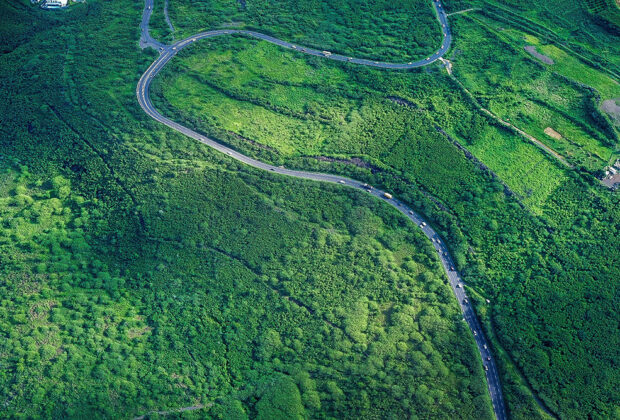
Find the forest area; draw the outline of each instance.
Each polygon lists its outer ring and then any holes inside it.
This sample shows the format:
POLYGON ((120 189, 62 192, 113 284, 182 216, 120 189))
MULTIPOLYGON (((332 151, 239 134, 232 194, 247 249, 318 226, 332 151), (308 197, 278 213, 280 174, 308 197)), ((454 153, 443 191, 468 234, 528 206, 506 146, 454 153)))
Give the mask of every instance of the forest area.
MULTIPOLYGON (((320 60, 240 37, 205 42, 183 52, 159 75, 154 87, 156 106, 167 115, 260 159, 290 167, 339 172, 389 188, 421 212, 432 217, 449 241, 469 283, 493 301, 492 318, 499 342, 548 409, 563 418, 587 416, 594 413, 613 413, 617 372, 612 368, 618 352, 608 352, 608 339, 615 334, 610 310, 615 302, 619 248, 613 239, 618 231, 618 198, 605 190, 585 167, 565 168, 531 144, 481 114, 469 98, 437 67, 407 74, 391 73, 320 60), (583 393, 594 370, 599 381, 595 393, 583 393), (455 144, 474 153, 469 158, 455 144), (561 396, 568 392, 575 397, 570 401, 561 396), (507 146, 497 149, 499 141, 507 146)), ((562 82, 566 98, 586 96, 588 91, 538 70, 538 82, 555 89, 562 82)), ((518 393, 528 393, 517 385, 508 397, 517 418, 531 418, 533 408, 521 405, 518 393)))
POLYGON ((154 56, 136 47, 141 4, 119 9, 110 3, 93 1, 53 15, 19 2, 1 5, 3 52, 0 61, 1 118, 0 193, 0 306, 0 418, 114 418, 196 406, 202 409, 183 412, 183 418, 265 418, 380 417, 493 418, 480 359, 429 241, 398 212, 359 192, 278 177, 252 170, 156 124, 143 114, 135 99, 135 84, 154 56), (37 21, 36 32, 24 31, 23 21, 37 21))
POLYGON ((435 52, 441 44, 441 30, 430 0, 357 0, 353 2, 342 0, 323 1, 319 0, 298 1, 294 0, 246 0, 237 2, 222 0, 201 1, 197 0, 177 0, 170 3, 170 16, 180 29, 173 35, 180 39, 204 30, 219 28, 238 28, 255 30, 303 45, 346 55, 386 61, 405 62, 421 59, 435 52))
MULTIPOLYGON (((0 4, 0 90, 7 99, 0 104, 0 417, 66 418, 135 416, 200 405, 180 418, 493 418, 479 355, 429 241, 398 212, 358 191, 285 178, 253 170, 149 119, 135 101, 135 83, 157 54, 137 47, 142 3, 123 5, 94 0, 51 15, 22 1, 0 4)), ((455 64, 454 78, 437 64, 409 72, 390 72, 330 62, 241 37, 204 41, 181 52, 154 81, 153 100, 162 113, 256 158, 288 167, 344 174, 390 191, 426 217, 450 247, 499 359, 502 386, 511 418, 580 418, 616 418, 619 404, 618 281, 620 277, 620 200, 593 176, 618 150, 617 130, 597 107, 597 101, 617 94, 613 76, 617 34, 583 14, 581 7, 562 11, 555 0, 537 9, 533 3, 446 1, 449 11, 471 6, 510 7, 451 18, 457 43, 447 57, 455 64), (480 111, 480 105, 536 134, 553 120, 565 139, 552 144, 572 163, 570 169, 480 111), (548 68, 524 53, 522 42, 533 43, 558 63, 548 68), (574 21, 588 30, 568 43, 574 21), (607 52, 597 67, 590 62, 603 45, 607 52), (545 32, 551 21, 557 32, 545 32)), ((171 0, 170 13, 179 33, 164 35, 169 39, 224 23, 259 29, 307 45, 397 61, 434 52, 440 34, 431 10, 415 2, 360 2, 360 14, 352 13, 354 3, 312 2, 300 11, 298 2, 192 2, 171 0)), ((155 17, 158 36, 167 33, 162 16, 155 17)))

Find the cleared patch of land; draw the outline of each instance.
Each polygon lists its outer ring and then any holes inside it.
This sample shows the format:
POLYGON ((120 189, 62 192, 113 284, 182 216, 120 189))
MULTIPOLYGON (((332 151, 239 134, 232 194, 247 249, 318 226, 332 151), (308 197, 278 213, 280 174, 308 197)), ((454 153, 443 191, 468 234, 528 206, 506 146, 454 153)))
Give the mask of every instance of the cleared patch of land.
POLYGON ((554 61, 549 57, 545 55, 540 53, 537 51, 535 46, 529 45, 524 47, 525 51, 527 51, 527 52, 541 61, 546 64, 553 65, 554 61))
POLYGON ((557 140, 558 140, 562 139, 562 135, 556 131, 552 128, 551 127, 547 127, 546 129, 545 127, 544 133, 553 138, 557 140))
POLYGON ((616 125, 620 126, 620 98, 616 98, 603 101, 601 109, 609 115, 612 119, 616 125))

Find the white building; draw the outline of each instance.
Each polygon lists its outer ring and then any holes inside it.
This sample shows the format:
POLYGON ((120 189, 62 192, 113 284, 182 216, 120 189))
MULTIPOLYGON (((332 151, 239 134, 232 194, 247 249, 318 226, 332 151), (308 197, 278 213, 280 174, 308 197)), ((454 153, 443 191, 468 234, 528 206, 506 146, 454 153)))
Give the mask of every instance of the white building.
POLYGON ((45 7, 48 8, 57 8, 66 7, 68 2, 68 0, 47 0, 45 3, 45 7))

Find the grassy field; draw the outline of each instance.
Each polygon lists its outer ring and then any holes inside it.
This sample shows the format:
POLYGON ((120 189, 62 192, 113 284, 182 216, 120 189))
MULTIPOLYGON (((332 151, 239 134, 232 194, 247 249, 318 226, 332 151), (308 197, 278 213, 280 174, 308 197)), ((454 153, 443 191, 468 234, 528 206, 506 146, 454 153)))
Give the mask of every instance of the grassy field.
MULTIPOLYGON (((615 154, 617 145, 614 129, 593 117, 602 113, 597 109, 600 98, 583 86, 554 72, 552 67, 535 61, 523 49, 508 42, 510 38, 497 31, 497 25, 488 25, 485 21, 474 18, 460 16, 454 20, 455 30, 463 34, 455 43, 456 52, 452 56, 456 76, 484 106, 503 119, 509 121, 553 148, 570 162, 594 171, 607 165, 615 154), (548 127, 561 134, 561 138, 555 139, 544 132, 548 127)), ((608 95, 620 94, 620 89, 613 90, 614 84, 607 78, 608 83, 600 85, 608 95)))
POLYGON ((620 86, 616 80, 607 74, 591 67, 559 48, 551 44, 546 44, 538 38, 511 28, 507 33, 515 38, 521 35, 522 39, 521 44, 535 45, 541 53, 553 59, 554 63, 552 69, 565 76, 578 82, 591 87, 597 90, 603 99, 615 98, 620 96, 620 86))
POLYGON ((376 59, 392 60, 402 62, 425 57, 438 49, 441 43, 441 32, 430 0, 398 1, 375 0, 335 1, 310 1, 301 3, 293 0, 280 0, 276 1, 254 0, 239 2, 218 0, 206 3, 187 0, 179 0, 170 3, 170 17, 178 29, 177 37, 189 36, 199 31, 225 26, 240 27, 259 30, 299 44, 351 55, 376 59))
POLYGON ((609 0, 550 0, 543 2, 532 0, 509 0, 505 1, 487 0, 446 0, 447 10, 457 10, 472 7, 477 7, 483 10, 485 14, 510 26, 516 26, 535 36, 541 36, 577 56, 588 61, 591 65, 614 72, 618 75, 620 62, 619 55, 620 49, 617 42, 620 12, 609 0), (591 3, 597 3, 598 7, 591 7, 591 3))

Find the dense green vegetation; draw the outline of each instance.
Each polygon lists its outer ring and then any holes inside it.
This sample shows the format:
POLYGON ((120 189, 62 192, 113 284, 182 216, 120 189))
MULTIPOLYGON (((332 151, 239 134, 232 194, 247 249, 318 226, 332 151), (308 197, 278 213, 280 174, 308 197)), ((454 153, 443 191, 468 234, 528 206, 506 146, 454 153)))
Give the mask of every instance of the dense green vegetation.
POLYGON ((157 167, 165 174, 183 173, 162 184, 153 178, 137 190, 148 189, 157 200, 146 201, 143 210, 149 239, 140 241, 141 249, 124 265, 97 255, 112 245, 94 240, 101 230, 101 205, 73 193, 67 180, 59 176, 46 183, 27 172, 3 169, 0 185, 4 225, 1 245, 3 310, 0 319, 5 355, 2 385, 5 415, 83 416, 94 411, 106 416, 183 404, 241 401, 251 417, 275 418, 268 413, 276 409, 266 396, 272 392, 285 399, 282 389, 301 396, 298 415, 377 416, 381 413, 416 413, 448 418, 458 412, 466 417, 489 416, 490 408, 482 378, 480 363, 463 322, 431 248, 421 233, 376 201, 332 188, 329 192, 303 182, 292 185, 242 172, 241 179, 229 169, 164 164, 157 167))
POLYGON ((444 0, 447 10, 454 11, 475 7, 479 8, 485 15, 511 26, 515 26, 533 35, 540 36, 562 48, 575 54, 593 66, 614 73, 616 78, 620 73, 620 47, 617 41, 620 24, 620 8, 614 5, 612 0, 547 0, 543 2, 534 0, 444 0), (591 7, 596 2, 598 7, 591 7))
POLYGON ((170 15, 173 22, 179 29, 175 36, 179 37, 192 35, 200 31, 226 26, 242 27, 248 29, 255 29, 303 45, 360 57, 401 62, 422 58, 435 52, 441 44, 441 31, 430 0, 357 0, 353 1, 317 0, 307 1, 285 0, 243 0, 238 2, 226 0, 200 1, 191 0, 177 0, 170 3, 170 15))
POLYGON ((0 58, 0 90, 6 99, 0 105, 0 371, 0 418, 115 418, 204 404, 204 409, 182 414, 189 418, 417 418, 492 418, 480 358, 428 240, 398 212, 358 191, 282 178, 249 169, 153 122, 140 110, 135 99, 135 84, 154 56, 137 48, 137 29, 142 5, 137 3, 121 8, 112 3, 92 1, 54 15, 22 2, 1 3, 3 54, 0 58), (37 32, 22 31, 27 21, 37 21, 37 32))
MULTIPOLYGON (((489 309, 500 345, 506 350, 508 371, 513 362, 525 379, 507 378, 511 413, 518 418, 529 418, 538 411, 521 403, 530 385, 550 411, 562 418, 615 417, 618 381, 615 294, 618 286, 620 250, 614 239, 620 229, 619 198, 606 192, 589 173, 566 169, 526 140, 501 127, 477 111, 470 98, 438 67, 407 73, 389 72, 330 62, 283 50, 254 40, 229 38, 209 41, 182 52, 159 77, 154 88, 157 104, 165 113, 259 158, 292 166, 344 172, 385 186, 431 217, 450 242, 468 282, 494 303, 489 309), (455 148, 454 139, 474 153, 484 166, 455 148), (488 172, 489 167, 510 187, 510 191, 488 172), (441 127, 451 138, 441 134, 435 127, 441 127), (598 378, 595 387, 590 378, 598 378)), ((587 90, 550 74, 523 55, 522 64, 537 69, 538 80, 572 98, 587 90)), ((504 68, 494 69, 498 80, 505 80, 504 68)))
MULTIPOLYGON (((135 102, 135 83, 155 53, 136 49, 141 3, 124 7, 96 1, 48 14, 23 2, 1 3, 0 91, 6 99, 0 105, 0 227, 0 350, 0 417, 118 417, 202 404, 206 408, 183 415, 198 418, 393 417, 488 418, 491 414, 478 357, 427 241, 396 212, 357 192, 282 178, 250 170, 146 118, 135 102)), ((494 339, 511 416, 523 419, 544 417, 531 392, 559 418, 618 418, 619 353, 617 295, 620 264, 620 201, 580 168, 567 170, 530 143, 478 112, 470 97, 437 65, 411 73, 387 72, 306 58, 253 40, 229 38, 200 43, 172 62, 155 87, 159 106, 166 113, 262 159, 294 166, 347 173, 390 189, 428 217, 448 241, 466 280, 478 297, 477 309, 494 339), (466 147, 474 156, 463 153, 454 142, 466 147)), ((548 112, 568 126, 590 130, 574 150, 604 150, 604 122, 591 122, 585 102, 589 91, 553 74, 522 53, 513 32, 497 34, 491 15, 453 18, 459 46, 452 57, 457 75, 485 106, 514 121, 504 89, 512 89, 521 113, 532 103, 539 107, 533 121, 520 117, 534 130, 548 112), (485 62, 470 51, 486 39, 496 49, 518 44, 519 54, 498 53, 489 81, 471 64, 485 62), (557 103, 540 94, 558 89, 557 103)), ((608 73, 615 56, 612 32, 598 40, 579 35, 579 52, 592 57, 605 42, 612 49, 604 68, 588 68, 595 74, 608 73)), ((575 58, 573 53, 528 29, 531 19, 544 23, 551 17, 530 6, 528 20, 516 28, 575 58)), ((230 21, 238 9, 220 21, 231 3, 204 3, 213 7, 214 24, 230 21)), ((315 9, 294 16, 299 23, 316 15, 315 9)), ((602 76, 594 88, 615 90, 602 76)), ((197 28, 208 14, 192 13, 197 28)), ((558 73, 583 83, 564 66, 558 73)), ((335 37, 333 46, 349 43, 335 37)))
POLYGON ((440 125, 451 132, 467 136, 464 140, 472 151, 493 170, 535 211, 539 211, 546 198, 566 178, 563 172, 531 145, 505 131, 487 125, 487 121, 475 112, 451 81, 435 67, 432 75, 425 72, 409 77, 401 73, 379 73, 355 66, 335 66, 317 58, 308 58, 298 53, 286 52, 266 43, 241 38, 237 41, 220 39, 197 46, 198 53, 181 52, 188 57, 181 62, 172 62, 162 75, 173 88, 163 92, 171 107, 165 109, 206 132, 247 149, 254 142, 264 145, 261 156, 273 151, 279 155, 271 158, 306 156, 358 156, 373 162, 378 160, 406 173, 412 173, 438 180, 447 175, 448 168, 436 165, 429 156, 417 151, 452 146, 435 128, 436 123, 423 111, 442 112, 440 125), (467 119, 459 121, 448 110, 447 106, 474 119, 475 130, 467 119), (422 144, 408 143, 407 139, 412 136, 422 144), (398 98, 404 98, 409 107, 398 103, 398 98), (513 151, 509 157, 505 152, 506 148, 513 151), (420 170, 432 167, 432 171, 420 170))
MULTIPOLYGON (((598 108, 601 97, 597 92, 553 71, 553 67, 537 62, 522 49, 517 49, 492 26, 487 26, 483 21, 465 16, 459 16, 452 19, 454 31, 458 34, 455 43, 455 52, 452 57, 455 75, 486 108, 501 118, 509 121, 549 146, 573 164, 581 166, 593 172, 614 161, 618 137, 615 129, 604 118, 598 108), (546 133, 550 128, 561 135, 556 138, 546 133)), ((620 85, 606 85, 608 97, 620 96, 620 85)))
POLYGON ((174 41, 174 35, 171 30, 165 19, 164 8, 165 4, 165 0, 154 0, 153 10, 150 21, 149 25, 149 29, 151 36, 160 41, 166 43, 170 43, 174 41))

